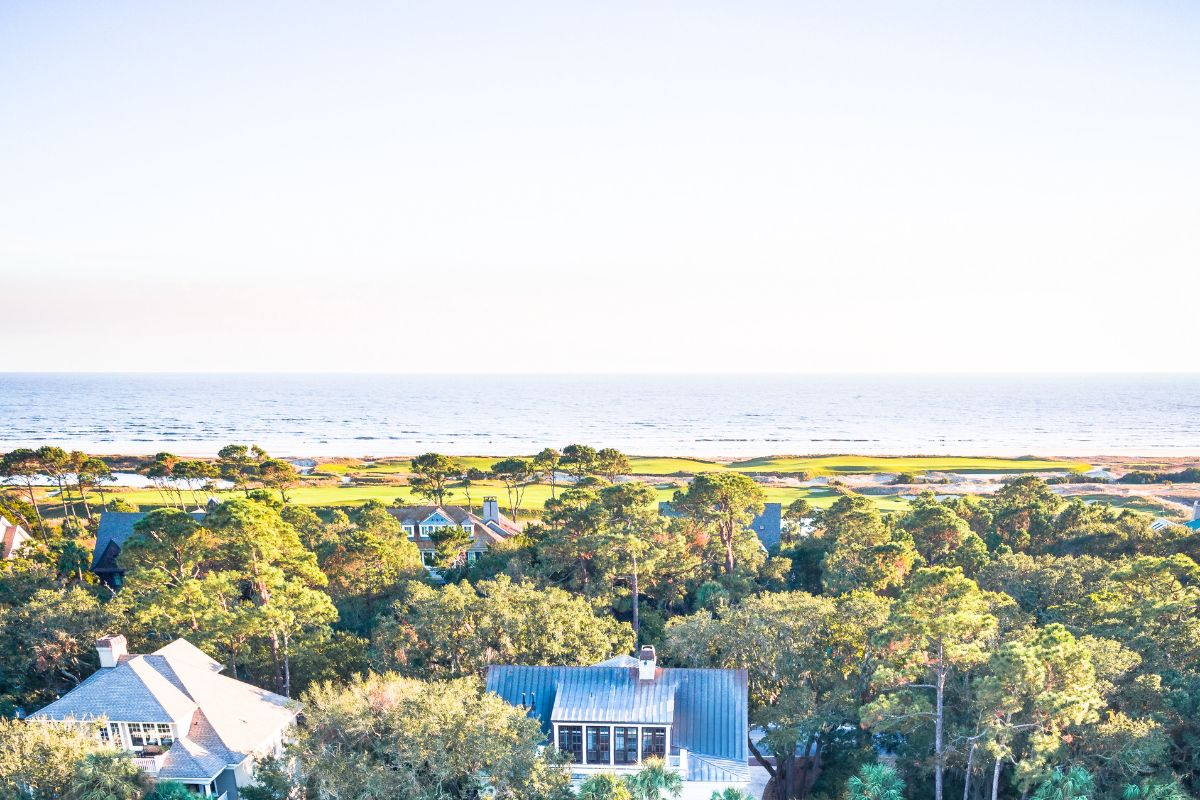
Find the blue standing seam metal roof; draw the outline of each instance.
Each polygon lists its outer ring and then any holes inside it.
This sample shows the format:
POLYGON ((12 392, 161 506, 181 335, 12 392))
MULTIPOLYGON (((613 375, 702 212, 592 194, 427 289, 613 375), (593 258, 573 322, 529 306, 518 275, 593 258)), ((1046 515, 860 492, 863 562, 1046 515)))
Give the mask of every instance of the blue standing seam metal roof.
MULTIPOLYGON (((149 512, 120 512, 106 511, 101 514, 97 530, 96 542, 93 554, 92 569, 119 569, 114 563, 120 548, 134 533, 134 526, 147 516, 149 512), (105 555, 111 544, 115 549, 106 560, 105 555)), ((206 515, 204 512, 191 512, 190 515, 198 522, 202 522, 206 515)))
POLYGON ((601 677, 592 672, 572 671, 567 673, 558 684, 551 716, 551 722, 569 721, 671 725, 674 718, 675 684, 662 681, 638 681, 636 669, 622 668, 609 668, 605 671, 613 673, 601 677))
MULTIPOLYGON (((747 676, 745 670, 697 669, 660 669, 653 683, 660 684, 666 692, 674 688, 674 706, 672 724, 672 745, 709 757, 711 764, 729 763, 744 765, 748 762, 748 707, 747 676)), ((530 715, 538 719, 546 736, 550 736, 553 722, 566 720, 555 717, 559 686, 572 686, 571 693, 577 693, 581 685, 594 684, 594 696, 599 698, 612 686, 620 686, 637 677, 636 668, 609 667, 491 666, 488 672, 486 689, 512 704, 527 708, 530 715)), ((605 722, 609 720, 580 720, 605 722)))

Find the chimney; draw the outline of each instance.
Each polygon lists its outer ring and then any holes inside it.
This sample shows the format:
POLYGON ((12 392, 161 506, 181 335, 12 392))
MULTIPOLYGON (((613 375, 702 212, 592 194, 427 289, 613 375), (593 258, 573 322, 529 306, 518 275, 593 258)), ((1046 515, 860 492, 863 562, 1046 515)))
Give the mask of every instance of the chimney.
POLYGON ((644 645, 639 652, 638 661, 639 661, 638 668, 639 680, 644 681, 653 681, 656 675, 656 653, 655 648, 651 645, 644 645))
POLYGON ((496 497, 484 497, 483 502, 483 518, 485 522, 499 522, 499 505, 496 497))
POLYGON ((125 636, 117 634, 103 637, 96 641, 96 647, 99 657, 101 668, 113 668, 117 666, 121 658, 127 654, 127 644, 125 636))
POLYGON ((1200 500, 1195 500, 1193 506, 1193 521, 1200 520, 1200 500))

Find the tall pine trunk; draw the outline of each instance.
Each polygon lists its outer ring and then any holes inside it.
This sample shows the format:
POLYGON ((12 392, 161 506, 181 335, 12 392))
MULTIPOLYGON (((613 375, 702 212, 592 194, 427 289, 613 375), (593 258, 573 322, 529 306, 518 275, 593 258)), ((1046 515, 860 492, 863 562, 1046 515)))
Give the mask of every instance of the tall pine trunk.
POLYGON ((945 761, 944 746, 944 693, 946 677, 946 671, 943 645, 939 642, 938 648, 936 686, 935 741, 936 766, 935 771, 935 800, 943 800, 943 792, 945 761))
POLYGON ((635 634, 635 645, 638 644, 637 638, 639 634, 639 615, 640 595, 639 584, 638 561, 636 551, 632 556, 632 624, 635 634))
POLYGON ((45 530, 44 521, 41 514, 40 509, 36 500, 32 478, 26 481, 26 486, 31 506, 33 507, 39 526, 39 530, 44 540, 45 536, 45 530))
POLYGON ((969 800, 970 791, 972 780, 972 772, 974 757, 977 745, 977 741, 972 739, 969 750, 967 762, 965 771, 964 784, 963 800, 969 800))

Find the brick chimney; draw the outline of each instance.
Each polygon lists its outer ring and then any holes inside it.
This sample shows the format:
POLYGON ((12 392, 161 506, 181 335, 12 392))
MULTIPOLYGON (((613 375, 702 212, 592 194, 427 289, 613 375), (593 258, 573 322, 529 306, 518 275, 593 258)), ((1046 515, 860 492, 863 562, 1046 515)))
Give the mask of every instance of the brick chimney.
POLYGON ((122 656, 127 655, 127 642, 124 636, 119 634, 106 636, 97 640, 96 647, 99 657, 101 668, 107 669, 116 667, 119 663, 122 656))
POLYGON ((656 676, 656 653, 655 648, 651 645, 644 645, 639 652, 638 661, 638 672, 640 681, 653 681, 656 676))
POLYGON ((500 516, 498 501, 496 497, 484 497, 483 502, 483 521, 499 522, 500 516))

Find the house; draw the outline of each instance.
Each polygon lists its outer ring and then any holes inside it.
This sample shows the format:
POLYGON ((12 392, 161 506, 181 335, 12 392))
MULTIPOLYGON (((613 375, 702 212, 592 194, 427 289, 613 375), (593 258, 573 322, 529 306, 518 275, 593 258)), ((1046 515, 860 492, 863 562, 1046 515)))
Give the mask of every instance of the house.
POLYGON ((0 560, 7 560, 16 557, 21 546, 30 539, 30 535, 18 524, 11 522, 0 514, 0 560))
POLYGON ((632 774, 647 757, 661 757, 684 779, 682 800, 709 800, 712 794, 732 787, 745 790, 749 782, 747 673, 743 670, 659 668, 653 647, 643 647, 637 658, 622 656, 591 667, 526 666, 490 666, 485 688, 511 704, 525 709, 540 722, 547 741, 570 756, 573 782, 576 786, 594 773, 632 774))
MULTIPOLYGON (((782 504, 775 502, 764 503, 763 511, 752 520, 748 527, 756 533, 764 549, 768 552, 772 552, 778 549, 782 535, 782 504)), ((659 506, 659 513, 663 516, 676 518, 682 516, 673 509, 670 501, 660 501, 659 506)))
POLYGON ((298 712, 297 707, 284 697, 219 674, 223 666, 181 638, 148 655, 127 655, 125 637, 116 634, 97 640, 100 669, 60 699, 30 716, 30 721, 101 721, 98 737, 132 753, 134 762, 156 781, 177 781, 199 796, 236 800, 240 788, 253 782, 256 760, 267 755, 282 755, 286 735, 298 712))
POLYGON ((437 505, 403 506, 389 509, 390 513, 399 520, 408 538, 413 541, 421 552, 426 567, 432 568, 435 562, 435 546, 430 534, 449 527, 458 527, 472 536, 472 542, 465 553, 466 561, 472 562, 489 549, 491 545, 521 532, 521 527, 500 513, 498 501, 495 497, 484 497, 481 517, 459 506, 437 505))
MULTIPOLYGON (((147 512, 117 512, 107 511, 101 514, 98 526, 91 569, 107 587, 119 588, 122 584, 124 572, 116 563, 122 546, 134 533, 134 526, 148 515, 147 512)), ((200 523, 206 516, 205 512, 194 512, 190 515, 200 523)))

